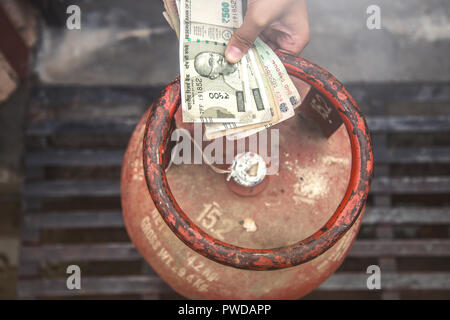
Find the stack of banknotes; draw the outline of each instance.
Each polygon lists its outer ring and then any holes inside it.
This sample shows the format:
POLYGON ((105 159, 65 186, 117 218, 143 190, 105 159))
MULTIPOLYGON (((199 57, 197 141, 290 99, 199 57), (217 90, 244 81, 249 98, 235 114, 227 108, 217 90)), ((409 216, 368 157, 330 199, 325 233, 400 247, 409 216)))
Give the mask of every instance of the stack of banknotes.
POLYGON ((180 41, 180 76, 182 95, 182 105, 183 121, 189 123, 205 123, 205 134, 208 140, 226 136, 232 139, 241 139, 262 131, 294 116, 294 110, 302 102, 299 94, 280 60, 271 48, 258 38, 251 49, 239 63, 230 65, 225 58, 225 49, 233 33, 243 22, 243 11, 242 0, 164 0, 166 10, 163 14, 178 36, 180 41))

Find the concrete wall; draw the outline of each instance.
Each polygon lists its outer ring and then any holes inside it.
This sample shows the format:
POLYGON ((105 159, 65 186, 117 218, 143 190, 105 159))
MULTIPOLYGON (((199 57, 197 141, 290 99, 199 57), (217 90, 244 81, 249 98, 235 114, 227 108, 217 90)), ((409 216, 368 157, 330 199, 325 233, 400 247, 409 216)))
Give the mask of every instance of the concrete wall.
POLYGON ((310 44, 303 55, 328 69, 344 81, 450 81, 450 1, 446 0, 334 0, 315 0, 309 1, 310 23, 312 35, 310 44), (378 5, 381 10, 381 30, 368 30, 366 23, 367 18, 366 9, 372 4, 378 5))
MULTIPOLYGON (((417 81, 450 81, 450 0, 308 0, 312 35, 310 44, 303 55, 328 69, 344 82, 417 81), (366 25, 367 7, 374 4, 381 8, 382 30, 369 30, 366 25)), ((59 30, 44 28, 43 39, 36 70, 42 81, 50 83, 107 84, 121 84, 150 85, 167 83, 178 74, 177 39, 161 17, 162 1, 152 1, 130 0, 125 2, 117 0, 103 0, 91 1, 71 1, 80 4, 82 11, 83 29, 79 31, 59 30)))

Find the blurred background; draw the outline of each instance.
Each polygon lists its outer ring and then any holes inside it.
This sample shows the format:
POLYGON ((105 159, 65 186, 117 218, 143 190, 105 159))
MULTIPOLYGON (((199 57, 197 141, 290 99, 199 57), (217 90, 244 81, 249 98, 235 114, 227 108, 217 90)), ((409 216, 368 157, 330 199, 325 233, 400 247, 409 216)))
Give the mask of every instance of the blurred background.
MULTIPOLYGON (((73 293, 64 289, 66 265, 76 263, 92 280, 79 298, 178 298, 176 294, 154 275, 131 245, 123 225, 120 208, 120 166, 125 148, 134 126, 164 85, 174 79, 179 72, 177 38, 162 16, 163 6, 160 0, 62 0, 0 0, 0 298, 42 298, 71 297, 73 293), (81 30, 68 30, 66 8, 74 3, 81 8, 81 30), (114 292, 107 290, 115 283, 114 292)), ((359 237, 349 256, 335 275, 306 298, 415 299, 450 298, 450 2, 446 0, 397 0, 317 0, 308 1, 312 40, 302 55, 327 69, 343 82, 366 114, 373 134, 376 168, 368 209, 359 237), (383 290, 370 291, 365 287, 366 267, 372 264, 380 265, 386 276, 383 290), (366 11, 371 4, 381 8, 381 29, 369 30, 366 23, 369 16, 366 11)))

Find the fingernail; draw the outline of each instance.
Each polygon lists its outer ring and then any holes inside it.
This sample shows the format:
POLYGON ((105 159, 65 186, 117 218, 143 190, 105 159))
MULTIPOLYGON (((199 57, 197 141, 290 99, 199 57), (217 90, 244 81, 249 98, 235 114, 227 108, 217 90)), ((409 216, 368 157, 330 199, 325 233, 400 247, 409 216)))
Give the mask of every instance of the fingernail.
POLYGON ((226 52, 226 56, 227 60, 231 63, 236 63, 241 60, 241 59, 243 55, 242 51, 238 48, 234 46, 232 46, 228 48, 226 52))

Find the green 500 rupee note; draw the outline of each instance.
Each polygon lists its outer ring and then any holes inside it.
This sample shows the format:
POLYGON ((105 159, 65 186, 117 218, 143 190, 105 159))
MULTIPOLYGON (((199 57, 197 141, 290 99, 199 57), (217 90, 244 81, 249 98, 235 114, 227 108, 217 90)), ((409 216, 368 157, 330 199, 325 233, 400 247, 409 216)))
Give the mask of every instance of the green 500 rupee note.
POLYGON ((251 123, 266 122, 271 120, 266 90, 256 86, 255 91, 249 92, 251 84, 245 64, 241 62, 233 65, 227 62, 225 55, 226 45, 234 32, 242 23, 242 1, 234 0, 215 1, 207 0, 181 0, 179 9, 181 26, 180 41, 181 85, 182 88, 183 116, 183 122, 226 123, 251 123))
POLYGON ((295 112, 294 109, 300 104, 301 100, 300 96, 296 88, 279 58, 270 47, 265 44, 259 37, 255 42, 250 55, 254 61, 254 63, 259 65, 259 71, 270 84, 275 101, 273 110, 279 113, 280 117, 274 117, 270 122, 258 126, 237 124, 233 123, 229 124, 210 124, 206 125, 206 135, 208 139, 215 139, 223 136, 227 136, 231 139, 241 139, 257 133, 273 126, 294 116, 295 112))

